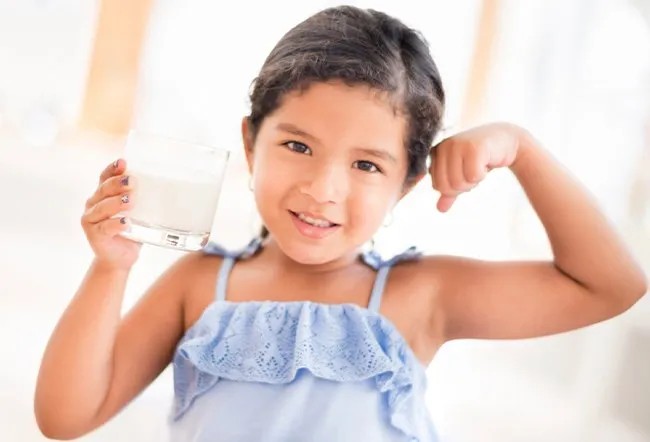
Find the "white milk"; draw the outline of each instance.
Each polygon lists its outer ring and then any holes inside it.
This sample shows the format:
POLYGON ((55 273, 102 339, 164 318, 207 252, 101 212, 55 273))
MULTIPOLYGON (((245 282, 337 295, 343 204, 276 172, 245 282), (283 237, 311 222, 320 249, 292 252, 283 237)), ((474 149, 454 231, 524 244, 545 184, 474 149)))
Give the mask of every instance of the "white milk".
POLYGON ((133 207, 128 215, 134 223, 150 226, 171 229, 190 234, 206 234, 210 232, 217 206, 222 182, 223 174, 208 174, 204 172, 192 172, 192 175, 179 175, 178 171, 173 171, 156 168, 156 170, 128 170, 127 174, 134 178, 135 188, 133 195, 133 207))

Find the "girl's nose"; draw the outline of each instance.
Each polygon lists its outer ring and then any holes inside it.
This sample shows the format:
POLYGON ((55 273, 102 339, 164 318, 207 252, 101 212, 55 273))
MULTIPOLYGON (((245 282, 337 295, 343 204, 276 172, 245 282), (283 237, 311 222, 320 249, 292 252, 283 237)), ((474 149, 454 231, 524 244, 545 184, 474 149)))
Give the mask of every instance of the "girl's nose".
POLYGON ((330 202, 337 203, 341 201, 346 197, 349 187, 348 177, 345 168, 331 164, 309 171, 304 182, 299 191, 310 196, 318 203, 328 203, 330 202))

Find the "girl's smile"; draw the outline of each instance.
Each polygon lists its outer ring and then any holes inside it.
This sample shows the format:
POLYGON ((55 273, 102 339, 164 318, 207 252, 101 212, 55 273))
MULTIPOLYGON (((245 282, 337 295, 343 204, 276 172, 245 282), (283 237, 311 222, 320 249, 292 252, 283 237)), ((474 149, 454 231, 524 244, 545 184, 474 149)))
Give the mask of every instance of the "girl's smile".
POLYGON ((288 211, 299 232, 305 236, 314 239, 322 239, 336 232, 341 226, 340 224, 333 223, 322 217, 316 216, 308 213, 302 212, 297 213, 292 211, 288 211))

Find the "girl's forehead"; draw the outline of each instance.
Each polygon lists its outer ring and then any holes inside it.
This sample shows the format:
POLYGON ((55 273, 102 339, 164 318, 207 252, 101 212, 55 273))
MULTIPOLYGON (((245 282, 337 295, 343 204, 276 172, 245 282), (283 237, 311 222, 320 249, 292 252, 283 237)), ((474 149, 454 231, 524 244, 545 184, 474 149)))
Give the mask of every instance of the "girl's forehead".
POLYGON ((325 82, 321 81, 312 83, 303 88, 298 89, 287 92, 283 98, 280 107, 286 110, 296 109, 297 110, 316 105, 340 107, 347 106, 375 108, 397 118, 394 107, 387 92, 362 84, 350 85, 337 80, 333 80, 325 82))
POLYGON ((268 117, 265 125, 274 132, 281 131, 292 127, 319 138, 323 141, 334 138, 342 142, 348 138, 353 141, 363 140, 365 144, 395 145, 397 149, 402 150, 407 128, 406 121, 401 113, 396 112, 393 104, 386 95, 363 85, 348 86, 342 83, 314 83, 304 90, 288 92, 283 98, 279 107, 268 117))

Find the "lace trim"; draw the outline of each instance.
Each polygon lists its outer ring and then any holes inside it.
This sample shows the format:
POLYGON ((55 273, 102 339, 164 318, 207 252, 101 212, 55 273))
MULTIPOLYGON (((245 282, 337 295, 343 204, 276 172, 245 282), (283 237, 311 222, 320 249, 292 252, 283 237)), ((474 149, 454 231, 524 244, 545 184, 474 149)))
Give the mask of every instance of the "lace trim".
POLYGON ((276 384, 289 383, 296 377, 297 371, 304 368, 317 377, 343 382, 352 382, 374 378, 378 391, 385 395, 390 414, 390 424, 413 438, 420 433, 422 408, 412 390, 426 387, 425 367, 421 364, 397 329, 384 316, 353 304, 321 304, 308 301, 292 302, 253 301, 249 302, 236 302, 223 301, 213 303, 179 343, 173 360, 175 393, 172 421, 180 419, 195 399, 213 387, 221 378, 238 381, 252 381, 276 384))

